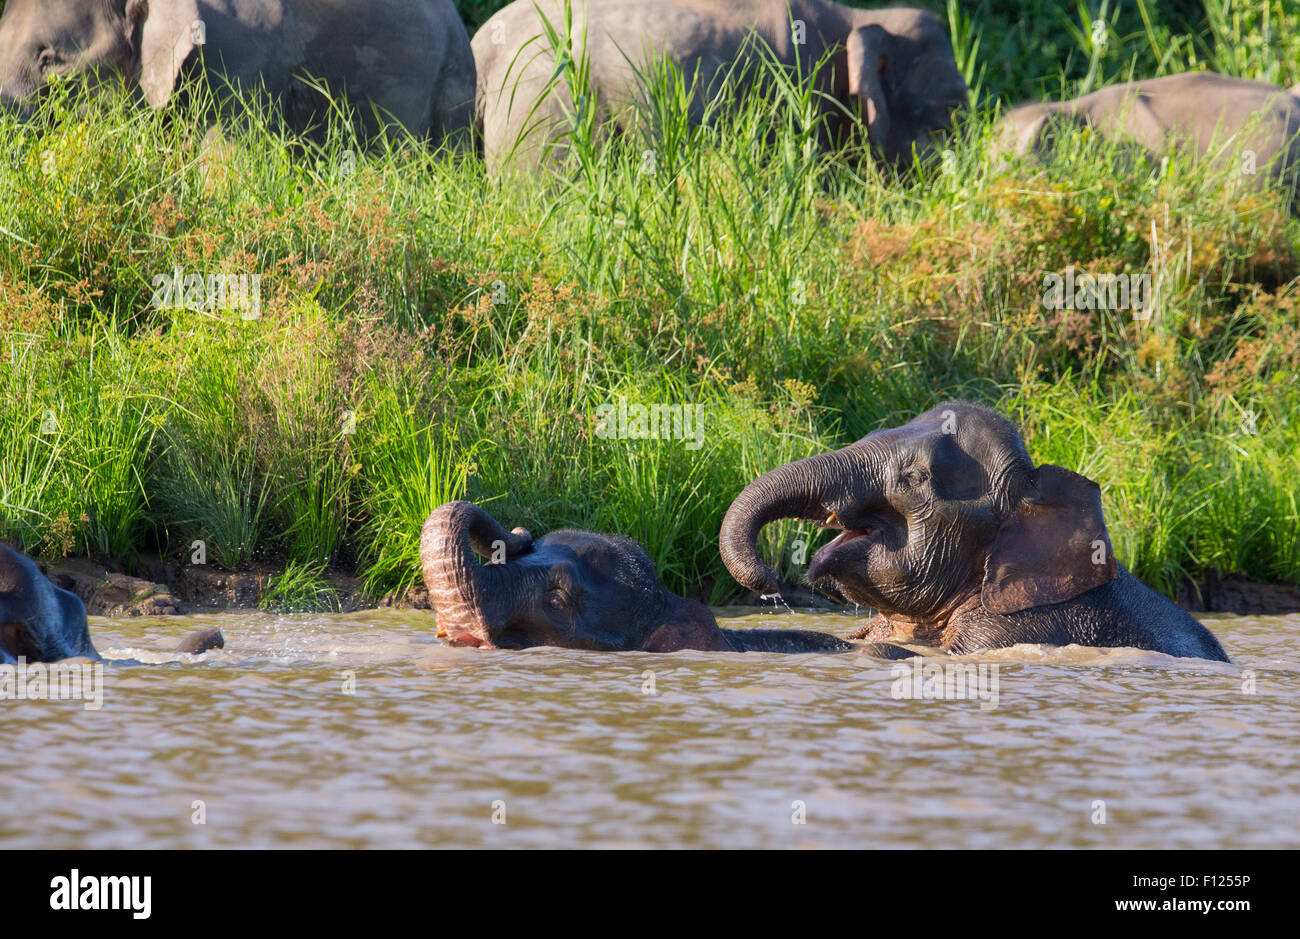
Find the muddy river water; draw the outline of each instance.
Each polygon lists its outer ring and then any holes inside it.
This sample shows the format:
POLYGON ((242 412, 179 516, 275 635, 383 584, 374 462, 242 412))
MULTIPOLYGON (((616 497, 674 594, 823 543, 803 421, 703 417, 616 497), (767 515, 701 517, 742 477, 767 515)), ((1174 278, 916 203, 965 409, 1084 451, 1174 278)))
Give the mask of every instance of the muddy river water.
MULTIPOLYGON (((5 743, 0 803, 20 810, 0 814, 0 847, 418 847, 422 846, 977 847, 1300 847, 1300 616, 1205 616, 1234 661, 1228 665, 1135 651, 1021 646, 979 656, 884 662, 858 654, 828 655, 594 653, 556 649, 489 651, 447 647, 434 637, 428 612, 371 612, 343 615, 229 614, 90 622, 98 647, 115 662, 104 669, 102 708, 67 700, 0 700, 5 743), (188 631, 221 625, 228 647, 199 659, 162 652, 188 631), (956 678, 926 665, 972 665, 956 678)), ((723 611, 730 628, 801 626, 847 635, 863 621, 839 614, 723 611)))

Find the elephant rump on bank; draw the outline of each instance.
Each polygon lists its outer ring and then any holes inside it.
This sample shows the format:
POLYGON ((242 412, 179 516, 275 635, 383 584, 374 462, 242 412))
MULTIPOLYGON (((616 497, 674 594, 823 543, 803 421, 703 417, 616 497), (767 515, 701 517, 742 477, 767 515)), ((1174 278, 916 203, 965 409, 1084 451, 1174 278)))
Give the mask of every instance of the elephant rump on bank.
MULTIPOLYGON (((1049 163, 1066 133, 1088 129, 1110 142, 1130 148, 1149 160, 1156 160, 1171 146, 1187 151, 1194 159, 1237 170, 1245 184, 1257 186, 1272 178, 1295 186, 1300 182, 1300 96, 1295 88, 1290 91, 1268 83, 1197 71, 1108 86, 1074 100, 1024 104, 1006 113, 996 135, 995 150, 1001 158, 1026 155, 1049 163)), ((1300 199, 1292 192, 1293 205, 1300 209, 1300 199)))

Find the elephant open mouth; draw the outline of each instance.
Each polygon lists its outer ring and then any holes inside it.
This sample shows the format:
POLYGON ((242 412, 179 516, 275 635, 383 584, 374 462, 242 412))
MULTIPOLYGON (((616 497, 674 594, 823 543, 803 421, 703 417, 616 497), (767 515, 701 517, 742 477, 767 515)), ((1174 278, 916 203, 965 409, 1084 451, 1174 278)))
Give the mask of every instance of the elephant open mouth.
POLYGON ((850 565, 861 560, 858 556, 866 545, 861 542, 871 535, 874 529, 844 529, 814 555, 807 571, 807 579, 810 584, 828 576, 832 577, 845 565, 850 565))

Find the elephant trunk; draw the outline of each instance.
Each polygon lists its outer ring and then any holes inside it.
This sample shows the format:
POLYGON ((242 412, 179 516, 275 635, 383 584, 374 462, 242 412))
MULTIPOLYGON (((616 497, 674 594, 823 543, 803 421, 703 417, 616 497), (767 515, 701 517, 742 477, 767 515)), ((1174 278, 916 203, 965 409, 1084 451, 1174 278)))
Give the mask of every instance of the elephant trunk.
POLYGON ((478 564, 474 554, 509 559, 525 552, 531 547, 531 537, 523 528, 508 532, 479 506, 466 501, 452 501, 431 512, 423 527, 420 544, 420 555, 424 580, 440 626, 453 644, 491 646, 493 633, 503 626, 509 603, 501 566, 478 564))
POLYGON ((826 522, 846 492, 847 475, 853 470, 853 457, 847 450, 837 450, 809 457, 774 469, 762 475, 740 493, 730 507, 724 519, 719 538, 721 558, 732 576, 745 587, 761 594, 777 593, 779 586, 776 572, 757 557, 756 546, 758 534, 767 523, 784 518, 797 518, 826 522))
POLYGON ((869 144, 891 160, 895 157, 890 148, 891 123, 890 104, 885 94, 882 78, 886 65, 885 50, 889 41, 889 34, 879 25, 872 24, 854 29, 849 33, 846 44, 848 67, 849 94, 857 98, 863 124, 867 128, 869 144))

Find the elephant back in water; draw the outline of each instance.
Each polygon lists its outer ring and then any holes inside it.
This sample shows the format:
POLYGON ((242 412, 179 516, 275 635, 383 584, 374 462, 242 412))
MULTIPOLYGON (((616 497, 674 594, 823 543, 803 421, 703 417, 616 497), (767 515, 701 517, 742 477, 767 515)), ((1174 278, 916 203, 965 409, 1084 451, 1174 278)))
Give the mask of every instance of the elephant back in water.
POLYGON ((32 0, 9 0, 0 19, 0 103, 28 110, 52 74, 77 75, 95 83, 114 73, 137 87, 149 104, 158 108, 172 99, 185 75, 205 77, 219 98, 227 97, 228 85, 247 95, 265 95, 293 131, 319 136, 331 112, 329 101, 314 86, 321 83, 343 101, 363 139, 388 130, 469 144, 476 76, 468 36, 451 0, 371 0, 349 3, 332 0, 32 0))
POLYGON ((910 164, 914 154, 924 157, 951 127, 954 112, 967 106, 967 89, 941 20, 929 12, 908 7, 861 10, 822 0, 593 0, 571 3, 569 32, 566 37, 566 0, 517 0, 494 14, 476 33, 472 43, 478 72, 477 121, 490 171, 500 171, 508 163, 527 170, 562 153, 567 115, 574 113, 572 98, 557 64, 548 28, 589 63, 591 99, 603 125, 626 128, 645 101, 645 90, 637 75, 663 57, 672 62, 691 87, 690 118, 698 123, 730 74, 751 81, 765 55, 755 44, 761 43, 781 65, 807 72, 829 58, 817 72, 817 101, 824 118, 824 143, 829 146, 848 139, 852 115, 860 117, 873 152, 893 164, 910 164))

